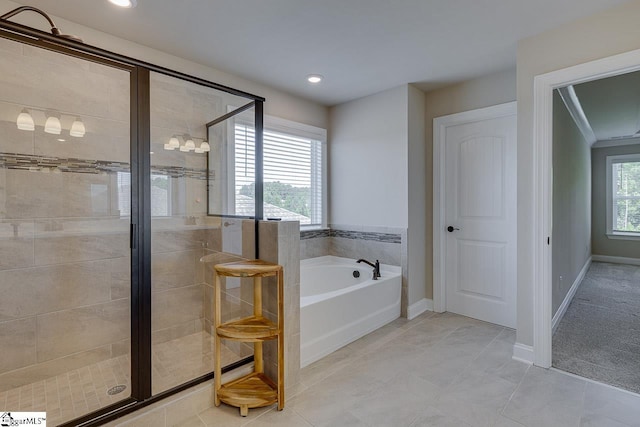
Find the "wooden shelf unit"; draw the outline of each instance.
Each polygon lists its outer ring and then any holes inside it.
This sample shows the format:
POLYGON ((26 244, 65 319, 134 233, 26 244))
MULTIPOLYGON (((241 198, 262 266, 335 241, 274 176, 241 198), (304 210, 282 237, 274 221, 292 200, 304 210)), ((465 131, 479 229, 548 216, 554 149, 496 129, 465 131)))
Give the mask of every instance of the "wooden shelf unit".
POLYGON ((259 260, 244 261, 215 265, 214 269, 216 273, 214 291, 215 368, 214 388, 215 392, 215 405, 219 406, 222 402, 240 408, 240 415, 247 416, 248 409, 271 405, 277 403, 278 410, 282 410, 284 406, 284 289, 282 266, 259 260), (252 316, 223 323, 221 321, 221 277, 253 278, 253 296, 254 308, 252 316), (254 372, 225 384, 221 384, 221 339, 254 343, 254 372), (262 277, 277 277, 277 322, 275 323, 263 316, 262 299, 262 277), (277 340, 277 382, 269 378, 264 374, 263 342, 268 340, 277 340))

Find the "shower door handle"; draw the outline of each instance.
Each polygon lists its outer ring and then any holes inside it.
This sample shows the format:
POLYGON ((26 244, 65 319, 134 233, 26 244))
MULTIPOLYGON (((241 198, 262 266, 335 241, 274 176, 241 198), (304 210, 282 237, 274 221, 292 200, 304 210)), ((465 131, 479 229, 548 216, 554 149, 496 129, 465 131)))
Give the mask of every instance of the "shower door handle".
POLYGON ((137 237, 137 225, 132 223, 131 225, 130 223, 130 248, 132 249, 136 249, 137 243, 136 245, 137 237))

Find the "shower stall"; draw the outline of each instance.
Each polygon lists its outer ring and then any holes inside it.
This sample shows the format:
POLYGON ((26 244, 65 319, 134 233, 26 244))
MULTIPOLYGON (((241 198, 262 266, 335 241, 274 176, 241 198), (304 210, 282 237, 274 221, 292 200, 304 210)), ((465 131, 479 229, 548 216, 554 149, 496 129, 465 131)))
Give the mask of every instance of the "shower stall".
MULTIPOLYGON (((262 215, 261 176, 262 108, 263 98, 6 21, 0 20, 0 265, 0 411, 46 411, 49 425, 97 425, 213 377, 212 272, 199 259, 210 254, 221 262, 256 257, 257 221, 262 215), (255 195, 234 198, 234 124, 241 115, 244 128, 251 127, 253 141, 251 157, 245 156, 246 178, 254 183, 255 195)), ((238 283, 228 282, 222 299, 225 317, 232 317, 246 310, 238 283)), ((223 360, 229 369, 251 361, 250 347, 222 347, 223 360)))

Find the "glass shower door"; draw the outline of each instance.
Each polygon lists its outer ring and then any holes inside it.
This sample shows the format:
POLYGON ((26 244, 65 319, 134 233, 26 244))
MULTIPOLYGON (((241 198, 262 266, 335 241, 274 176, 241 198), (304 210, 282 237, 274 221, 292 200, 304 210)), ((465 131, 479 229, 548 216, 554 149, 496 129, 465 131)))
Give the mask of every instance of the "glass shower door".
MULTIPOLYGON (((229 105, 245 105, 247 100, 215 89, 153 72, 150 76, 151 160, 151 289, 152 393, 155 395, 213 372, 214 340, 212 334, 213 292, 213 273, 210 265, 200 261, 204 257, 220 262, 242 259, 243 252, 254 242, 254 222, 250 221, 249 228, 242 220, 208 215, 207 200, 212 190, 212 172, 217 183, 227 176, 217 167, 213 173, 210 153, 219 153, 224 128, 217 134, 208 133, 207 123, 226 114, 229 105)), ((236 362, 249 355, 243 348, 226 345, 222 349, 224 366, 236 362)), ((237 312, 242 304, 239 297, 230 302, 225 301, 225 312, 237 312)))
POLYGON ((0 225, 0 340, 3 344, 0 354, 0 411, 46 411, 48 424, 54 426, 131 397, 131 251, 129 245, 131 216, 130 153, 130 72, 5 39, 0 39, 0 225))

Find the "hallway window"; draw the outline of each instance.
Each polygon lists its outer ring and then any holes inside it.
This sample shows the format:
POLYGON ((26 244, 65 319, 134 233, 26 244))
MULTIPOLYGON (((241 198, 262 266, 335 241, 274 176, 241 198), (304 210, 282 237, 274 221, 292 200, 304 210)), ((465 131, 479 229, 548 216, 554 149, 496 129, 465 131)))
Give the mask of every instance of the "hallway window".
POLYGON ((640 238, 640 154, 632 154, 628 155, 607 156, 607 202, 610 206, 607 210, 607 233, 610 238, 640 238))

